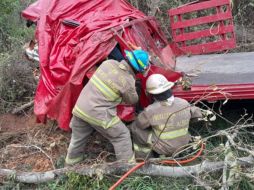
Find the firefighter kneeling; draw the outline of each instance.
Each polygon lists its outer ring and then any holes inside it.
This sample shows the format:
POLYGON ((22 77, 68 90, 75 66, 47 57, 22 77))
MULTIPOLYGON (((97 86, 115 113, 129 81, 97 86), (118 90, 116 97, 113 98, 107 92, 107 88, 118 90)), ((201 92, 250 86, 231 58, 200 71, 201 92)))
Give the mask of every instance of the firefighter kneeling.
POLYGON ((148 106, 144 111, 140 113, 136 119, 132 124, 128 126, 132 134, 136 158, 145 158, 152 148, 152 151, 160 155, 170 156, 177 151, 187 144, 188 144, 191 139, 191 137, 188 132, 189 125, 190 119, 195 118, 202 118, 202 114, 201 110, 197 107, 190 105, 186 100, 179 98, 173 96, 171 89, 174 84, 166 79, 163 75, 157 74, 152 74, 147 80, 146 85, 146 89, 148 93, 153 97, 154 103, 148 106))

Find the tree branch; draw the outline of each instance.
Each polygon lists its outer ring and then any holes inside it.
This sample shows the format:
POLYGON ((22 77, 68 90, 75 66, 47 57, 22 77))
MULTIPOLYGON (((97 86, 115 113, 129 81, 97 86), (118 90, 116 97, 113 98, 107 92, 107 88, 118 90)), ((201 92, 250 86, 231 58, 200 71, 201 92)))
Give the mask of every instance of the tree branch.
POLYGON ((12 112, 12 114, 17 114, 22 111, 33 106, 34 102, 35 101, 31 101, 19 107, 14 109, 12 112))
MULTIPOLYGON (((5 169, 0 169, 0 176, 4 177, 13 176, 16 181, 26 183, 41 183, 50 181, 55 179, 60 176, 62 176, 69 172, 74 172, 82 175, 89 176, 95 175, 114 174, 121 174, 129 170, 135 164, 128 164, 120 162, 115 162, 113 163, 108 163, 90 166, 84 165, 78 165, 74 167, 70 167, 43 172, 21 172, 13 170, 5 169)), ((196 175, 205 172, 214 172, 222 169, 224 165, 224 161, 215 162, 205 161, 199 164, 191 166, 177 167, 148 164, 143 167, 135 173, 153 176, 180 177, 192 177, 192 175, 196 175)), ((254 158, 251 156, 247 157, 239 158, 237 161, 238 164, 243 166, 250 165, 254 164, 254 158)))

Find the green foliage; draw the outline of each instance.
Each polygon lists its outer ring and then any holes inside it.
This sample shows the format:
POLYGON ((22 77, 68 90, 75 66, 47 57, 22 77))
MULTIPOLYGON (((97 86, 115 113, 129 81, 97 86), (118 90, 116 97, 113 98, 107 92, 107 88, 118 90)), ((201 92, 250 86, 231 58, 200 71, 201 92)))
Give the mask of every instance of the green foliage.
POLYGON ((235 23, 246 26, 250 26, 253 25, 254 7, 254 0, 247 0, 243 1, 239 0, 232 0, 233 10, 234 15, 234 19, 235 23))
MULTIPOLYGON (((132 175, 127 178, 122 184, 115 189, 118 190, 133 190, 131 189, 140 190, 166 190, 168 189, 181 190, 187 187, 190 187, 190 189, 196 190, 200 188, 193 188, 189 185, 193 183, 192 179, 188 178, 176 178, 160 177, 138 176, 132 175)), ((71 189, 79 190, 83 189, 90 190, 106 190, 118 180, 114 177, 110 176, 106 176, 102 179, 95 177, 91 177, 83 176, 73 173, 69 173, 67 176, 53 182, 41 185, 40 185, 35 189, 39 190, 43 189, 44 190, 73 190, 71 189)))
POLYGON ((15 51, 10 54, 0 54, 0 61, 0 113, 6 112, 15 107, 26 102, 30 101, 30 98, 34 96, 34 92, 36 87, 36 82, 34 78, 33 79, 32 68, 25 59, 17 52, 15 51))
POLYGON ((71 172, 72 173, 68 173, 67 176, 60 179, 56 181, 49 183, 41 185, 36 189, 40 189, 59 190, 83 190, 83 189, 90 190, 97 190, 108 189, 112 183, 113 182, 110 182, 108 178, 98 179, 100 178, 94 177, 90 177, 79 175, 75 173, 71 172))
POLYGON ((160 177, 140 176, 130 176, 116 189, 119 190, 131 189, 140 190, 160 190, 173 189, 175 190, 180 189, 178 190, 188 187, 188 185, 192 183, 192 180, 188 178, 176 178, 160 177))
POLYGON ((9 51, 18 46, 20 47, 23 46, 25 40, 26 40, 33 35, 33 29, 28 29, 25 25, 25 21, 21 18, 20 14, 26 5, 23 3, 26 1, 12 0, 1 0, 0 3, 0 52, 4 52, 9 51))
POLYGON ((73 173, 69 173, 68 176, 68 180, 66 186, 67 189, 92 189, 90 190, 95 189, 107 189, 109 185, 108 179, 102 180, 96 177, 89 177, 83 176, 73 173))
POLYGON ((18 0, 1 0, 0 3, 0 112, 6 112, 18 105, 28 101, 30 97, 34 95, 34 91, 36 86, 32 73, 32 69, 23 56, 23 48, 25 41, 33 38, 33 34, 34 32, 32 28, 28 29, 25 25, 25 21, 21 18, 20 13, 27 5, 26 3, 31 3, 31 0, 26 0, 22 1, 18 0))
POLYGON ((57 159, 56 164, 56 168, 63 168, 65 163, 65 157, 66 156, 62 155, 57 159))

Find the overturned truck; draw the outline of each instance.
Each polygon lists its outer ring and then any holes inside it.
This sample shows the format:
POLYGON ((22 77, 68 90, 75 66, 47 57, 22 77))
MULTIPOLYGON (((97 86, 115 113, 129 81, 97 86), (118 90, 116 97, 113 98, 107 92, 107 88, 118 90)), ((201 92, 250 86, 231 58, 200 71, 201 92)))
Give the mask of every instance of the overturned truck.
MULTIPOLYGON (((39 56, 41 73, 35 97, 34 111, 39 122, 46 122, 46 118, 56 119, 61 129, 68 130, 72 109, 82 89, 101 62, 108 58, 115 47, 119 48, 125 57, 123 49, 131 50, 129 43, 134 44, 149 52, 152 64, 148 76, 153 73, 161 73, 169 80, 176 83, 174 94, 189 101, 202 99, 212 101, 226 99, 254 99, 254 80, 252 76, 254 72, 254 53, 226 53, 207 55, 191 55, 223 51, 235 47, 235 37, 229 0, 196 1, 169 11, 171 23, 173 41, 169 43, 154 17, 147 16, 123 0, 76 1, 72 0, 38 0, 22 12, 22 16, 30 23, 36 23, 35 37, 39 44, 39 56), (213 15, 207 16, 200 15, 194 18, 187 14, 200 12, 206 9, 214 9, 213 15), (202 31, 197 31, 197 26, 207 25, 208 29, 201 27, 202 31), (203 42, 209 37, 210 42, 203 42)), ((135 107, 128 105, 118 105, 118 116, 125 121, 132 121, 135 115, 135 107)), ((145 87, 146 78, 138 74, 142 82, 143 89, 139 103, 141 107, 147 107, 150 99, 146 96, 145 87)))

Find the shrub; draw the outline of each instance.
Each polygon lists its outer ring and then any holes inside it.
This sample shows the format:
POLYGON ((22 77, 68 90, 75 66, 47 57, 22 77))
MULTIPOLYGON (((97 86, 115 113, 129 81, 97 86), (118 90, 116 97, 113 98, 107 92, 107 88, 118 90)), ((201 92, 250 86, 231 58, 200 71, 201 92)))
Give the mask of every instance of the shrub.
POLYGON ((33 76, 32 68, 29 64, 20 54, 20 53, 15 51, 11 55, 7 54, 1 54, 0 65, 0 112, 7 112, 17 106, 26 102, 30 101, 31 97, 33 97, 36 86, 36 82, 33 76))

